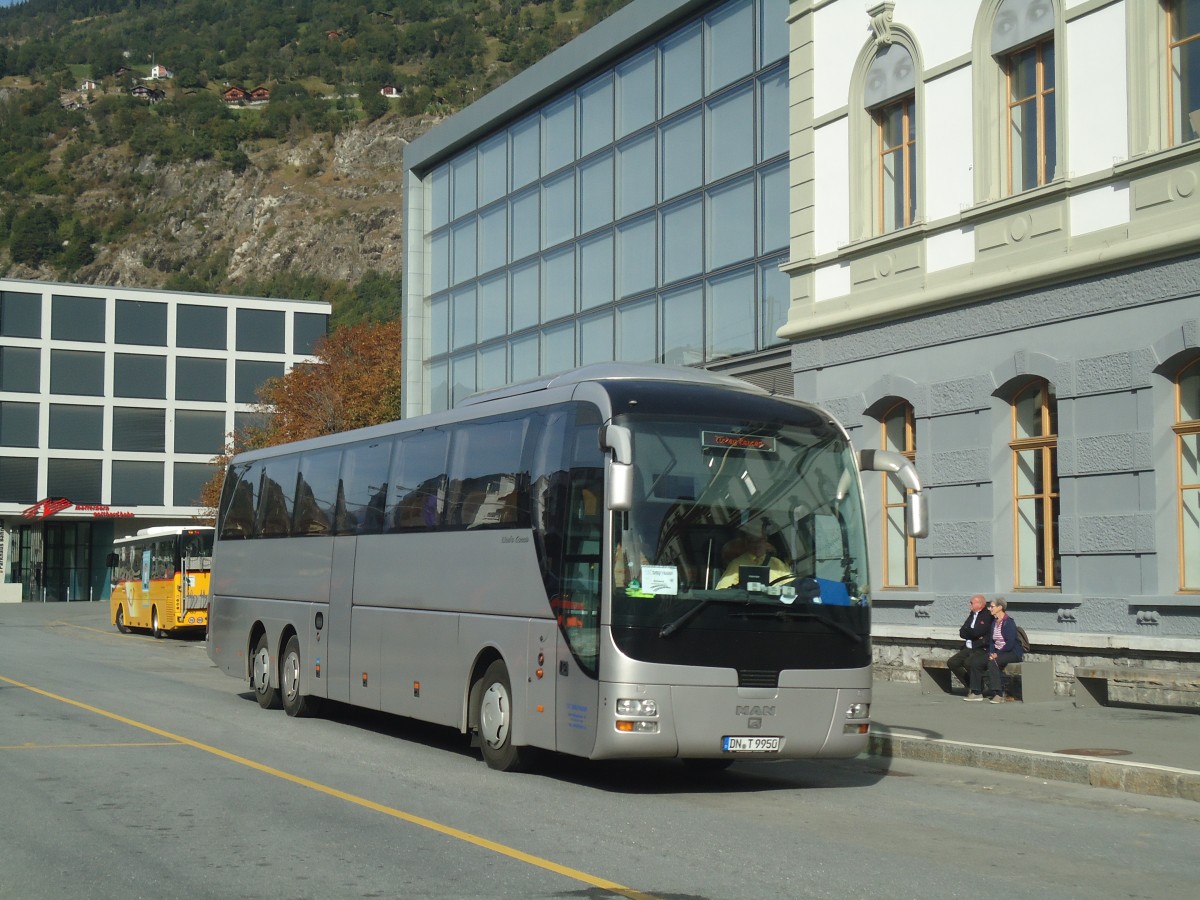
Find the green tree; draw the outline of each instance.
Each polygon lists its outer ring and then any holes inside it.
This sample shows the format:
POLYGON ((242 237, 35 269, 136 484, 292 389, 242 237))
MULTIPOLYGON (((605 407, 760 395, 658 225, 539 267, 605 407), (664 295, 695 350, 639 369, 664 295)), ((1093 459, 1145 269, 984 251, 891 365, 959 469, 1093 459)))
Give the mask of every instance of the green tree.
POLYGON ((34 207, 19 215, 14 220, 9 241, 10 254, 15 262, 36 266, 48 261, 60 250, 61 243, 58 237, 59 220, 54 212, 39 202, 34 207))

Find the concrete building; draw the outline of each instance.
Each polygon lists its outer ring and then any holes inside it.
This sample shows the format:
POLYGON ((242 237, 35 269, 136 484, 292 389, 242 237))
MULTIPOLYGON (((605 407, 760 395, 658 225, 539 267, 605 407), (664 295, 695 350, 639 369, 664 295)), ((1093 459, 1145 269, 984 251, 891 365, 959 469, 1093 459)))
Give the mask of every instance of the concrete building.
POLYGON ((1168 667, 1197 666, 1200 641, 1200 22, 1189 0, 726 0, 638 0, 413 143, 406 152, 406 414, 446 407, 473 390, 602 359, 665 361, 715 368, 824 405, 848 426, 857 445, 911 453, 930 491, 932 535, 915 543, 896 530, 906 500, 893 484, 869 483, 877 662, 910 675, 919 655, 954 643, 970 594, 1004 595, 1041 652, 1053 656, 1063 685, 1076 663, 1117 659, 1168 667))
POLYGON ((98 600, 107 598, 106 556, 113 539, 134 534, 142 526, 189 523, 204 510, 197 504, 201 488, 213 475, 212 459, 224 450, 226 436, 253 414, 258 386, 312 356, 314 342, 326 333, 330 307, 327 303, 249 298, 0 279, 0 602, 98 600))

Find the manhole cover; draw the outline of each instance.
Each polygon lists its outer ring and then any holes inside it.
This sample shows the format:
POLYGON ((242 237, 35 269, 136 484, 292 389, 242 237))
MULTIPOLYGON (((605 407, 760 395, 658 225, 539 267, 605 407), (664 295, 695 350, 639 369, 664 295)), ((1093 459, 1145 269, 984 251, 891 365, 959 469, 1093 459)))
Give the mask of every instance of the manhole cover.
POLYGON ((1073 749, 1066 749, 1055 751, 1056 753, 1066 755, 1076 755, 1102 757, 1111 757, 1131 755, 1131 751, 1118 749, 1100 748, 1077 748, 1073 749))

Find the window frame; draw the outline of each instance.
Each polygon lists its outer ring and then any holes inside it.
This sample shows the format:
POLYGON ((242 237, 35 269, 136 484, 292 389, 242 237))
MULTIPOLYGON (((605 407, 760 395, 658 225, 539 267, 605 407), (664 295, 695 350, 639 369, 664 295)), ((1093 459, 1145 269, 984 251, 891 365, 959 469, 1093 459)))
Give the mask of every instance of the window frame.
MULTIPOLYGON (((1168 0, 1163 10, 1166 28, 1165 58, 1166 100, 1165 113, 1167 133, 1167 146, 1174 147, 1200 139, 1200 124, 1192 125, 1192 130, 1197 133, 1197 137, 1185 139, 1176 134, 1176 127, 1182 132, 1184 127, 1183 118, 1189 114, 1180 108, 1178 122, 1176 114, 1176 97, 1177 85, 1173 56, 1176 50, 1194 42, 1200 44, 1200 26, 1196 32, 1176 41, 1173 36, 1175 18, 1177 14, 1177 8, 1183 0, 1168 0)), ((1195 100, 1200 103, 1200 96, 1195 100)))
POLYGON ((1200 356, 1181 367, 1173 381, 1174 421, 1172 428, 1175 438, 1176 488, 1178 520, 1177 527, 1179 570, 1179 593, 1200 594, 1200 576, 1195 584, 1189 584, 1187 567, 1188 553, 1200 554, 1200 539, 1196 539, 1195 546, 1188 548, 1185 518, 1188 507, 1185 501, 1191 492, 1196 495, 1196 503, 1200 506, 1200 474, 1195 482, 1186 482, 1184 460, 1188 437, 1194 437, 1200 445, 1200 419, 1184 419, 1183 395, 1182 388, 1185 378, 1192 374, 1200 376, 1200 356))
MULTIPOLYGON (((1046 110, 1048 102, 1053 103, 1054 115, 1053 127, 1057 130, 1057 79, 1050 88, 1046 88, 1046 48, 1050 47, 1053 52, 1054 36, 1050 35, 1010 51, 1004 56, 1002 65, 1005 75, 1005 93, 1004 97, 1006 164, 1005 180, 1007 196, 1013 196, 1045 185, 1054 180, 1055 175, 1048 173, 1047 136, 1046 110), (1037 171, 1033 185, 1014 185, 1014 170, 1013 118, 1016 112, 1030 103, 1034 106, 1036 127, 1035 131, 1037 171), (1020 60, 1032 52, 1034 56, 1035 82, 1032 93, 1013 101, 1014 74, 1020 60)), ((1058 165, 1057 139, 1053 164, 1056 172, 1058 165)))
POLYGON ((885 104, 873 111, 877 168, 875 176, 877 220, 876 226, 880 235, 910 227, 917 219, 918 204, 914 184, 919 187, 916 153, 919 144, 916 129, 916 99, 914 91, 885 104), (886 165, 889 156, 899 160, 895 171, 902 175, 903 191, 903 209, 897 221, 896 209, 891 210, 890 223, 887 201, 887 188, 886 165), (886 146, 889 113, 900 107, 900 141, 892 146, 886 146))
POLYGON ((1042 378, 1031 378, 1017 387, 1009 401, 1013 522, 1013 589, 1017 591, 1061 590, 1061 562, 1058 537, 1060 491, 1056 489, 1058 435, 1052 426, 1056 415, 1057 398, 1051 389, 1049 382, 1042 378), (1022 559, 1021 554, 1021 514, 1023 501, 1033 500, 1041 518, 1041 532, 1035 545, 1041 561, 1040 582, 1021 584, 1022 559), (1018 436, 1018 405, 1032 389, 1037 391, 1038 435, 1023 438, 1018 436), (1036 452, 1039 458, 1041 475, 1032 493, 1020 493, 1020 468, 1022 453, 1036 452))
MULTIPOLYGON (((910 534, 905 534, 905 568, 901 581, 894 581, 890 570, 889 533, 890 514, 892 510, 900 510, 901 522, 907 521, 907 509, 913 492, 899 483, 903 499, 900 503, 889 502, 889 487, 893 487, 891 475, 884 475, 881 488, 883 583, 884 589, 910 589, 918 586, 918 576, 916 554, 916 539, 910 534)), ((886 451, 899 452, 915 465, 916 457, 915 408, 906 400, 900 399, 887 408, 880 417, 880 447, 886 451), (889 425, 898 412, 903 416, 903 447, 896 446, 889 438, 889 425)))

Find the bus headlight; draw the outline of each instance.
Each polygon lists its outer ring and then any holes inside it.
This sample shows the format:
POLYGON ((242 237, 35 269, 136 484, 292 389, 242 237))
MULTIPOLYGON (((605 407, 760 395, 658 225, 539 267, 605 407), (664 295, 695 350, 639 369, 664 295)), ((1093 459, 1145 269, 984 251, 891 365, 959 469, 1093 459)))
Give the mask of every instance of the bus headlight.
POLYGON ((636 699, 618 699, 616 703, 616 713, 620 716, 651 717, 658 717, 657 701, 650 699, 646 700, 636 699))
POLYGON ((845 714, 846 718, 851 719, 864 719, 869 718, 869 712, 870 704, 862 702, 855 702, 848 707, 845 714))
POLYGON ((657 721, 645 720, 617 720, 615 724, 617 732, 632 733, 659 733, 659 724, 657 721))

